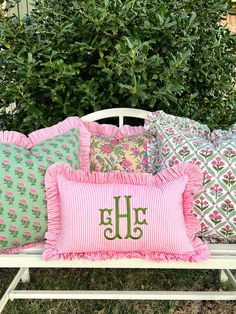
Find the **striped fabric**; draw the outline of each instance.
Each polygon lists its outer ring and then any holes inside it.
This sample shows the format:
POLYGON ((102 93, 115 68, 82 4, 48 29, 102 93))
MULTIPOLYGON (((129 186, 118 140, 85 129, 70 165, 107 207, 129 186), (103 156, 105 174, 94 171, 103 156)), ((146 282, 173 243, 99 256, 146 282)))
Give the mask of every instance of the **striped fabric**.
POLYGON ((202 176, 198 168, 191 164, 181 164, 171 169, 167 169, 155 176, 149 174, 112 172, 114 173, 90 173, 86 171, 73 171, 67 164, 59 163, 52 166, 47 172, 45 181, 48 207, 48 230, 46 234, 46 241, 45 250, 43 255, 44 259, 71 258, 75 257, 80 258, 101 259, 115 257, 138 257, 156 260, 173 260, 198 261, 206 259, 209 255, 207 248, 195 235, 200 227, 198 222, 192 214, 192 194, 198 191, 201 185, 202 176))

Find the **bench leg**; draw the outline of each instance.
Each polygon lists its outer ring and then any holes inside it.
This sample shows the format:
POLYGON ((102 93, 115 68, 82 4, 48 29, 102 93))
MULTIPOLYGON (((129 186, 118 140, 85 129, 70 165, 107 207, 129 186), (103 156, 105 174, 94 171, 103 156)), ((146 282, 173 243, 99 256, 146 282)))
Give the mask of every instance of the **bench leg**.
POLYGON ((29 268, 25 268, 25 271, 21 278, 21 281, 24 283, 26 283, 30 281, 30 277, 29 268))
POLYGON ((228 280, 228 277, 224 271, 225 270, 221 270, 219 271, 220 273, 219 274, 220 278, 220 282, 223 284, 228 282, 229 278, 228 280))
POLYGON ((234 288, 236 289, 236 279, 232 272, 230 270, 226 269, 222 270, 220 270, 220 279, 221 283, 225 283, 229 281, 230 281, 234 288))
POLYGON ((11 291, 15 289, 18 284, 20 280, 24 278, 25 273, 28 274, 26 273, 30 270, 27 268, 20 268, 20 269, 10 284, 8 288, 0 300, 0 312, 1 314, 6 304, 10 298, 9 295, 11 291))

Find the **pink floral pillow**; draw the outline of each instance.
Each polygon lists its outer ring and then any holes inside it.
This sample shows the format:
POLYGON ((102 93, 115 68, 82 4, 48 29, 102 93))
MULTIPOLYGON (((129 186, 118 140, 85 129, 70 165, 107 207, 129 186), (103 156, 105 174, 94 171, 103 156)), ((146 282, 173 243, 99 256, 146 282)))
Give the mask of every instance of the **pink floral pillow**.
POLYGON ((114 173, 104 173, 72 170, 68 164, 58 163, 51 166, 47 171, 45 178, 46 195, 48 211, 48 229, 46 233, 46 241, 43 256, 45 260, 57 259, 86 258, 93 260, 97 259, 133 257, 149 259, 157 261, 168 260, 182 260, 192 262, 198 262, 208 258, 209 252, 207 246, 194 235, 200 228, 200 224, 192 212, 193 199, 192 194, 198 192, 201 186, 202 175, 197 166, 190 164, 181 164, 165 170, 155 176, 150 174, 113 172, 114 173))
POLYGON ((207 126, 183 117, 179 117, 164 113, 163 111, 158 111, 149 115, 146 120, 146 129, 154 136, 148 146, 148 155, 152 171, 155 172, 182 162, 190 162, 197 165, 202 171, 204 175, 203 185, 203 189, 196 195, 193 209, 198 218, 201 222, 201 232, 198 234, 205 238, 210 242, 236 242, 236 124, 229 130, 215 130, 211 132, 207 126))
POLYGON ((85 125, 91 133, 90 160, 90 171, 97 171, 105 172, 114 171, 137 172, 148 172, 147 145, 150 135, 146 134, 143 127, 133 127, 126 125, 121 128, 119 128, 113 125, 103 124, 99 124, 95 122, 84 122, 85 125))

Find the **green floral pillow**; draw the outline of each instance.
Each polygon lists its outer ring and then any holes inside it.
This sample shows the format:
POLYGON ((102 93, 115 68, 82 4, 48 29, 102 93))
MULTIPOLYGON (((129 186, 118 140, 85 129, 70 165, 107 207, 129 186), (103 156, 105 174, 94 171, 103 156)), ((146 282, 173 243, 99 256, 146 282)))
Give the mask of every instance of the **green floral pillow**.
POLYGON ((201 222, 201 235, 214 242, 221 242, 236 241, 236 125, 229 131, 216 130, 211 132, 206 125, 203 125, 195 121, 166 114, 161 111, 157 111, 148 117, 145 124, 150 133, 155 136, 148 146, 148 155, 152 170, 156 172, 180 162, 191 162, 200 167, 204 174, 203 188, 201 192, 195 195, 194 210, 195 214, 201 222))
POLYGON ((74 169, 78 169, 79 151, 79 129, 73 129, 68 131, 63 135, 57 135, 34 146, 30 149, 26 149, 27 145, 22 146, 8 143, 0 143, 0 244, 0 252, 12 252, 16 251, 21 247, 32 246, 43 240, 46 229, 47 218, 46 215, 46 205, 44 187, 44 175, 47 168, 52 164, 56 162, 68 162, 74 169))

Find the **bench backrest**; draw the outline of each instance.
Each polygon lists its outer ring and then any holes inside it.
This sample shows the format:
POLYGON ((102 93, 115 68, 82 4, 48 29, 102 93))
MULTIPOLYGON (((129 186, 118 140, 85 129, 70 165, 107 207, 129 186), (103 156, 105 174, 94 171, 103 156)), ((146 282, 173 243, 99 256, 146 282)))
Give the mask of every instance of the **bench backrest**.
POLYGON ((85 121, 95 121, 103 119, 107 119, 115 117, 119 117, 119 127, 123 126, 125 117, 129 117, 136 118, 145 119, 150 112, 145 110, 129 108, 115 108, 111 109, 107 109, 91 113, 82 117, 81 119, 85 121))

